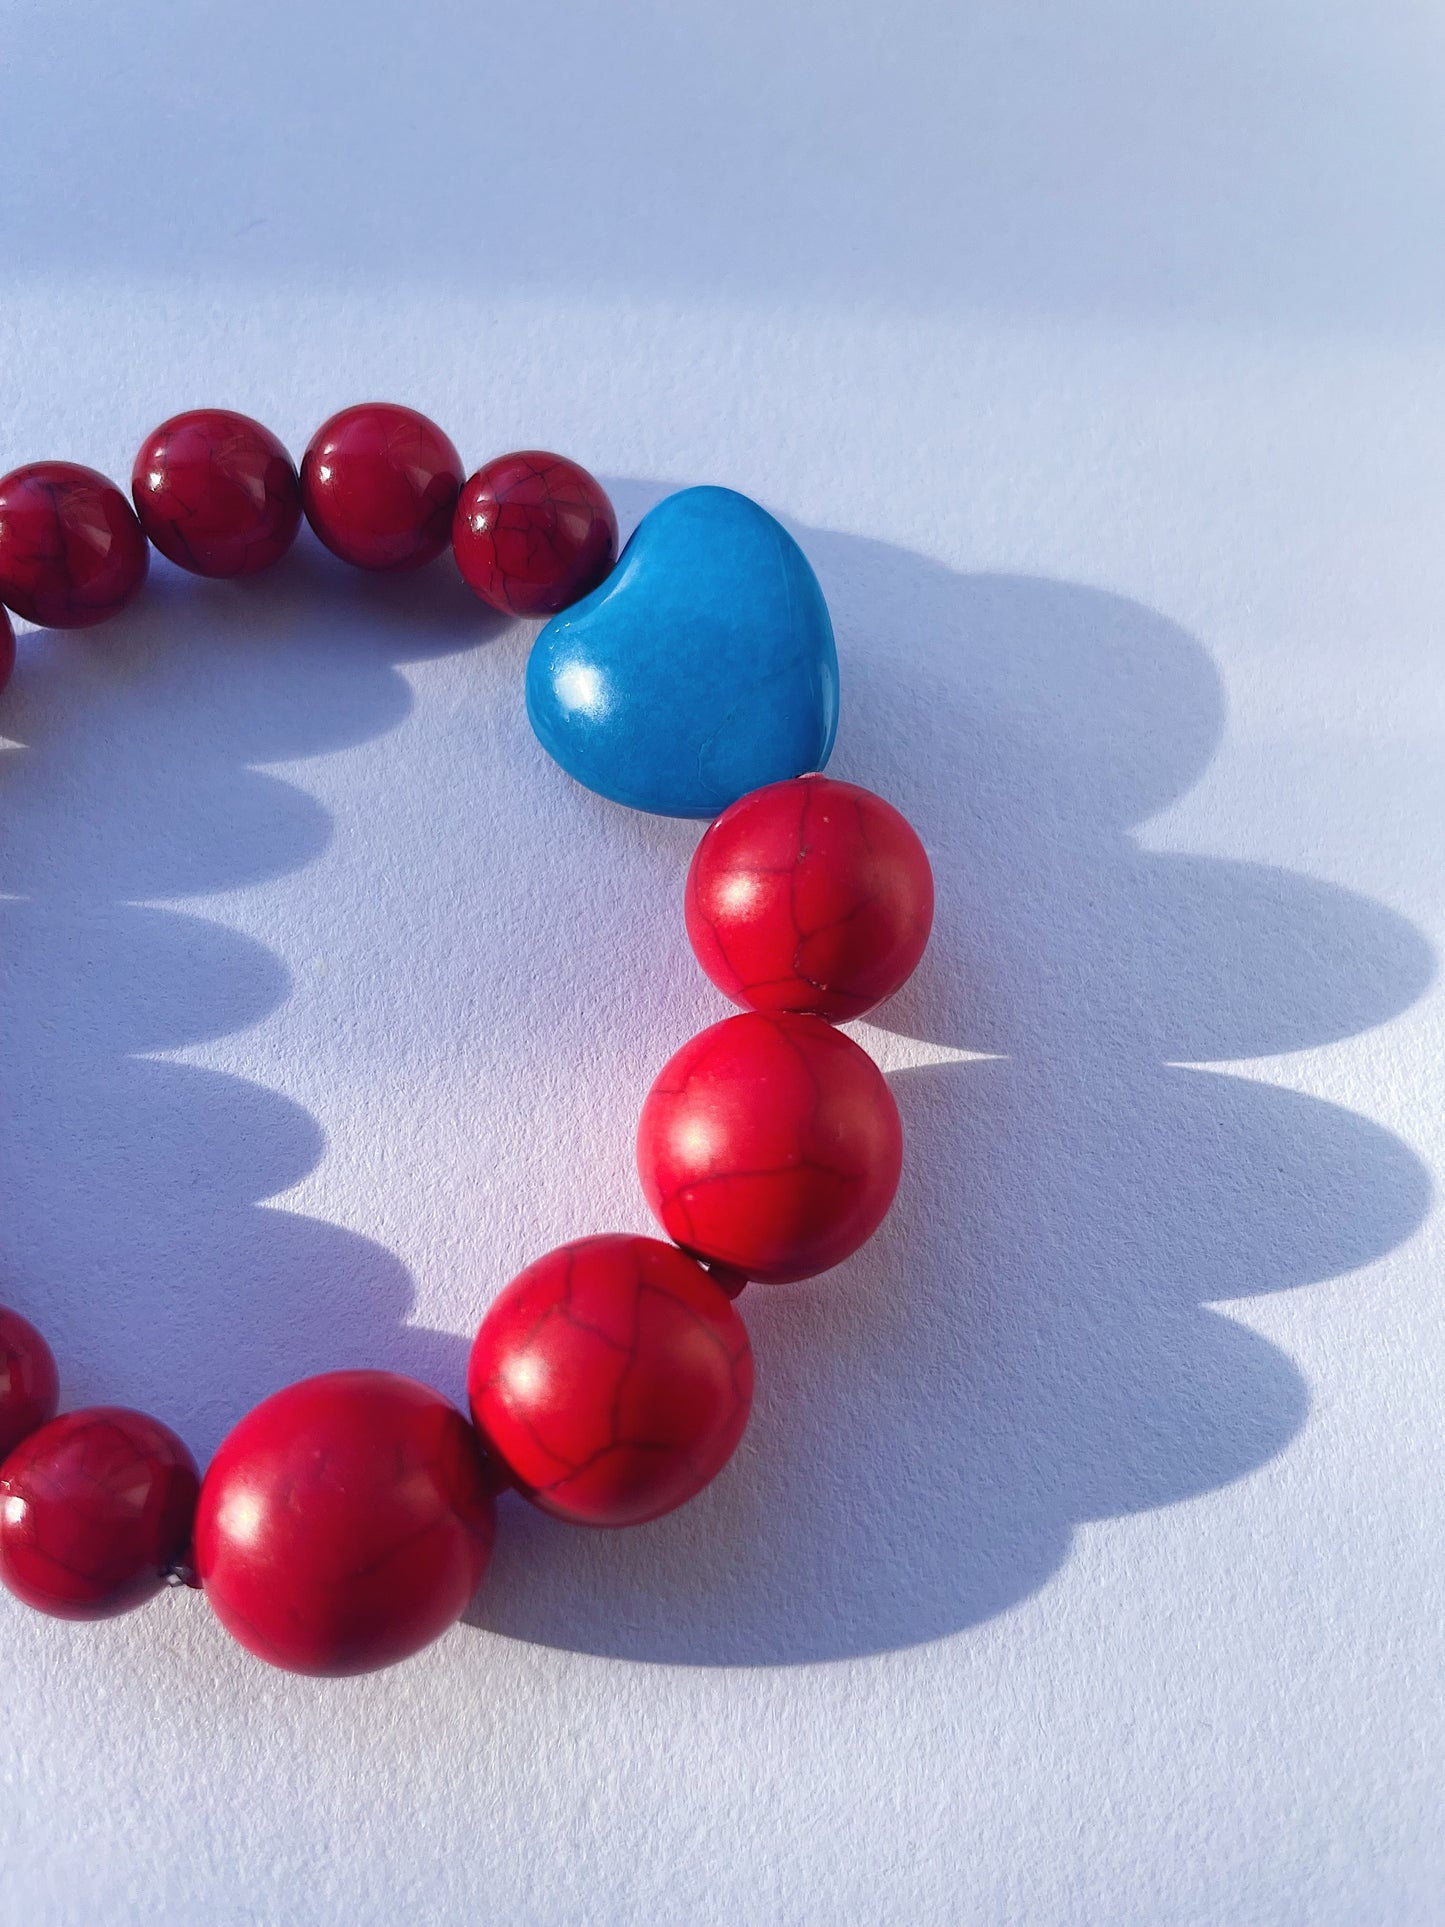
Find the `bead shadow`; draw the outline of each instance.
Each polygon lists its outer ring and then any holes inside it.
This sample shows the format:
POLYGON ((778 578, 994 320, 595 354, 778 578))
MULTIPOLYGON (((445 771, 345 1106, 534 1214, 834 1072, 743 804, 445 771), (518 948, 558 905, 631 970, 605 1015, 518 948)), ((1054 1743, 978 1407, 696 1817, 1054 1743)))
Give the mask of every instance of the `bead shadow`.
POLYGON ((1276 868, 1148 851, 1130 831, 1200 778, 1222 733, 1223 691, 1206 651, 1175 625, 1133 602, 1084 587, 1022 578, 963 577, 894 547, 806 529, 796 532, 823 579, 839 632, 845 716, 831 773, 879 788, 914 820, 935 862, 940 914, 925 965, 875 1025, 994 1057, 894 1073, 908 1150, 898 1204, 876 1240, 836 1273, 798 1287, 750 1287, 742 1301, 759 1367, 755 1416, 736 1458, 710 1490, 674 1516, 623 1535, 566 1530, 508 1499, 493 1569, 469 1620, 519 1638, 620 1658, 711 1664, 786 1664, 866 1654, 954 1634, 1018 1603, 1060 1567, 1078 1525, 1216 1491, 1279 1453, 1306 1419, 1308 1388, 1283 1352, 1210 1304, 1305 1285, 1369 1264, 1411 1233, 1428 1206, 1428 1175, 1404 1144, 1362 1116, 1290 1091, 1168 1061, 1267 1055, 1352 1035, 1401 1012, 1429 982, 1432 954, 1415 928, 1368 898, 1276 868))
POLYGON ((463 1341, 410 1326, 413 1280, 392 1252, 345 1229, 262 1203, 305 1176, 325 1153, 322 1127, 290 1099, 239 1077, 146 1056, 248 1028, 285 1002, 292 988, 285 964, 265 946, 210 920, 135 900, 211 894, 284 876, 307 865, 332 835, 328 813, 299 787, 248 765, 318 754, 364 742, 396 727, 412 705, 399 663, 487 641, 504 627, 471 596, 447 562, 402 580, 360 575, 326 555, 305 532, 276 569, 241 583, 199 582, 157 559, 144 596, 105 629, 78 636, 40 630, 21 637, 21 664, 0 709, 0 731, 18 745, 0 756, 6 834, 1 869, 10 978, 25 989, 4 1004, 7 1297, 42 1323, 62 1364, 64 1403, 135 1403, 177 1428, 203 1461, 224 1430, 253 1402, 289 1379, 342 1363, 389 1365, 455 1387, 462 1381, 463 1341))

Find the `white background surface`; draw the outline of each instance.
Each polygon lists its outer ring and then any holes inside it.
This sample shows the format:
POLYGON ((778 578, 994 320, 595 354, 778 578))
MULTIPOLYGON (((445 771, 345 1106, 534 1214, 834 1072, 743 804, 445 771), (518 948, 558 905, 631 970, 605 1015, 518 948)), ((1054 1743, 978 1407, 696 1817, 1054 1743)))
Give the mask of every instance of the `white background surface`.
MULTIPOLYGON (((626 525, 667 488, 712 480, 753 492, 795 528, 833 604, 845 694, 835 773, 876 786, 913 816, 936 860, 941 919, 925 969, 862 1037, 893 1073, 910 1147, 899 1205, 872 1248, 826 1280, 745 1296, 761 1386, 752 1430, 724 1478, 683 1514, 627 1536, 573 1534, 510 1503, 474 1621, 394 1672, 335 1685, 271 1674, 230 1645, 193 1594, 87 1629, 0 1606, 0 1917, 11 1924, 668 1924, 1393 1927, 1444 1921, 1440 1243, 1427 1169, 1441 1154, 1445 510, 1442 27, 1424 4, 735 6, 12 5, 0 17, 0 463, 65 455, 121 475, 155 419, 206 402, 258 413, 295 451, 334 406, 383 395, 433 412, 472 462, 513 445, 557 446, 608 478, 626 525)), ((138 607, 89 636, 27 634, 4 711, 5 1296, 52 1337, 69 1399, 149 1406, 205 1453, 254 1398, 307 1370, 366 1362, 420 1372, 455 1395, 479 1312, 520 1263, 568 1235, 649 1225, 629 1156, 640 1096, 670 1050, 723 1009, 686 950, 679 893, 695 826, 639 818, 573 788, 532 743, 521 702, 527 631, 494 625, 448 571, 392 582, 349 574, 304 537, 287 565, 250 585, 204 585, 159 563, 138 607)))

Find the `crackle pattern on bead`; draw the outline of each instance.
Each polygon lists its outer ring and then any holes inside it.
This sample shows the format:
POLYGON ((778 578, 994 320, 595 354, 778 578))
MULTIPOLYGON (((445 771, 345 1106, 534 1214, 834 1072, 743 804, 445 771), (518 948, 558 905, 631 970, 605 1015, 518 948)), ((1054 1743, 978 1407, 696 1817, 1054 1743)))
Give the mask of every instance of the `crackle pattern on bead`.
POLYGON ((618 525, 611 503, 598 482, 587 471, 563 457, 544 451, 522 451, 492 459, 474 474, 463 487, 453 523, 453 547, 461 574, 483 600, 503 613, 524 617, 552 616, 598 586, 616 561, 618 525))
POLYGON ((653 1519, 694 1497, 731 1457, 745 1429, 753 1392, 753 1360, 746 1329, 725 1292, 683 1253, 652 1238, 614 1234, 580 1240, 559 1248, 525 1269, 497 1299, 480 1328, 469 1363, 469 1397, 477 1426, 525 1496, 544 1510, 574 1523, 616 1527, 653 1519))
POLYGON ((174 564, 205 577, 242 577, 270 566, 290 548, 301 521, 300 482, 287 450, 272 432, 249 417, 223 409, 203 409, 184 412, 159 425, 138 451, 132 472, 132 495, 141 524, 152 543, 174 564))
POLYGON ((317 537, 340 558, 354 565, 376 571, 405 571, 420 567, 438 557, 450 542, 454 511, 465 472, 455 447, 436 424, 413 409, 390 403, 367 403, 339 411, 316 431, 302 459, 300 482, 304 512, 317 537))
POLYGON ((196 1519, 195 1564, 202 1589, 224 1625, 245 1648, 276 1666, 303 1673, 337 1676, 373 1670, 405 1658, 436 1638, 464 1612, 486 1569, 495 1532, 491 1485, 476 1435, 456 1408, 432 1389, 396 1373, 356 1370, 322 1374, 286 1387, 253 1409, 222 1442, 205 1477, 196 1519))
POLYGON ((117 613, 139 590, 148 572, 149 546, 130 503, 105 476, 82 465, 52 461, 29 464, 0 478, 0 600, 27 621, 56 628, 80 628, 99 623, 117 613))
POLYGON ((0 1466, 0 1580, 25 1603, 54 1616, 80 1620, 107 1618, 140 1604, 163 1587, 168 1570, 182 1557, 188 1542, 199 1484, 196 1466, 183 1442, 167 1427, 144 1414, 119 1407, 94 1407, 66 1414, 30 1433, 0 1466))
POLYGON ((901 1169, 902 1137, 897 1108, 881 1071, 858 1045, 820 1018, 786 1013, 746 1013, 725 1019, 690 1039, 666 1064, 644 1102, 637 1140, 638 1167, 647 1201, 666 1232, 684 1249, 754 1280, 773 1283, 796 1281, 837 1265, 875 1232, 893 1200, 901 1169))
POLYGON ((706 830, 694 854, 686 884, 685 911, 689 940, 704 971, 731 1001, 759 1010, 813 1014, 837 1023, 854 1019, 897 990, 913 972, 929 940, 934 901, 932 870, 917 834, 897 809, 869 790, 821 775, 811 775, 755 790, 731 806, 706 830))

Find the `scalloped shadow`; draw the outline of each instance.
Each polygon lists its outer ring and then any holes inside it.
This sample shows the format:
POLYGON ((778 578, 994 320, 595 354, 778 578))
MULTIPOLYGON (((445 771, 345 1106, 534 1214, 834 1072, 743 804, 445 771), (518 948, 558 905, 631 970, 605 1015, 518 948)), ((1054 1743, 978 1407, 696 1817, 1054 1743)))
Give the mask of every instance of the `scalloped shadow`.
POLYGON ((713 1664, 788 1664, 876 1652, 953 1634, 1019 1602, 1060 1567, 1079 1523, 1185 1500, 1238 1479, 1282 1449, 1305 1420, 1309 1390, 1286 1355, 1208 1304, 1303 1285, 1365 1266, 1412 1233, 1428 1208, 1428 1174, 1404 1143, 1363 1117, 1307 1096, 1166 1061, 1264 1055, 1353 1035, 1406 1009, 1431 979, 1432 952, 1412 925, 1361 895, 1275 868, 1145 851, 1129 829, 1193 785, 1223 729, 1223 689, 1205 650, 1175 625, 1127 599, 1056 581, 960 575, 887 545, 801 528, 838 620, 846 703, 834 773, 887 784, 930 848, 940 893, 935 939, 916 978, 872 1023, 998 1058, 895 1074, 909 1150, 898 1204, 874 1243, 827 1279, 745 1294, 760 1376, 755 1416, 737 1457, 710 1489, 678 1514, 626 1535, 568 1531, 511 1498, 494 1566, 469 1620, 516 1638, 631 1659, 713 1664))
MULTIPOLYGON (((1076 1525, 1217 1490, 1280 1451, 1305 1419, 1308 1390, 1284 1354, 1208 1304, 1336 1276, 1377 1259, 1420 1223, 1430 1186, 1409 1149, 1365 1118, 1291 1092, 1169 1062, 1275 1052, 1352 1035, 1403 1010, 1427 983, 1433 960, 1416 930, 1366 898, 1275 868, 1147 852, 1129 830, 1199 778, 1222 729, 1222 691, 1207 654, 1176 626, 1131 601, 1061 582, 960 575, 889 545, 800 529, 836 616, 847 698, 834 770, 883 787, 919 826, 935 862, 941 911, 929 958, 877 1025, 998 1057, 895 1075, 910 1150, 898 1205, 874 1244, 826 1280, 746 1294, 760 1384, 750 1434, 715 1486, 676 1515, 626 1535, 571 1531, 508 1499, 493 1570, 467 1622, 513 1638, 628 1659, 775 1665, 881 1651, 955 1633, 1013 1605, 1058 1570, 1076 1525)), ((319 1123, 278 1093, 218 1072, 141 1055, 240 1029, 286 1002, 291 984, 279 957, 217 924, 132 899, 232 888, 296 871, 325 847, 333 826, 313 797, 248 763, 325 752, 393 729, 411 702, 397 663, 497 633, 445 568, 399 584, 360 578, 305 547, 269 578, 218 590, 158 570, 154 590, 95 643, 32 637, 3 722, 24 747, 5 756, 7 959, 27 995, 4 1002, 9 1093, 2 1129, 14 1297, 81 1368, 84 1392, 148 1403, 202 1448, 279 1380, 345 1362, 387 1365, 457 1388, 468 1338, 410 1324, 416 1286, 397 1256, 351 1231, 263 1203, 317 1165, 326 1147, 319 1123), (214 1386, 196 1380, 200 1358, 225 1360, 214 1386)), ((629 815, 583 797, 574 844, 549 857, 559 895, 590 890, 629 815)), ((597 1019, 582 997, 558 1018, 559 1049, 585 1049, 597 1019)), ((675 879, 681 833, 664 825, 644 841, 651 871, 675 879)), ((619 483, 618 505, 635 513, 655 485, 619 483)), ((541 957, 498 960, 518 984, 541 957)))

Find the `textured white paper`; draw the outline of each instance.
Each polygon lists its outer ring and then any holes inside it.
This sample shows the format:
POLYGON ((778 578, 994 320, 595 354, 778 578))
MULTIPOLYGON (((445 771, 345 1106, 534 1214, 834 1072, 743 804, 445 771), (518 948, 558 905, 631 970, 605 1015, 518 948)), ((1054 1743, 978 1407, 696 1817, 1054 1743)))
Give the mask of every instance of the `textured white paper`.
MULTIPOLYGON (((183 405, 243 407, 300 449, 323 414, 375 395, 431 411, 473 462, 512 446, 558 447, 604 476, 627 526, 668 488, 712 480, 753 493, 795 530, 831 599, 844 679, 836 774, 877 787, 913 817, 936 861, 938 934, 916 982, 856 1033, 891 1072, 909 1143, 899 1203, 874 1245, 827 1279, 745 1294, 760 1395, 737 1460, 689 1509, 628 1535, 580 1534, 505 1503, 494 1569, 467 1623, 411 1664, 357 1682, 304 1682, 252 1663, 187 1593, 98 1628, 56 1624, 0 1600, 0 1919, 5 1926, 946 1927, 1428 1927, 1445 1919, 1441 1243, 1427 1169, 1441 1152, 1445 561, 1441 47, 1428 8, 856 6, 101 8, 6 8, 0 74, 0 463, 70 456, 124 477, 144 431, 183 405)), ((449 570, 389 581, 346 572, 305 536, 288 564, 248 585, 202 584, 160 563, 135 610, 91 635, 28 633, 0 715, 4 986, 3 1290, 51 1336, 69 1401, 144 1405, 205 1453, 251 1402, 290 1378, 338 1364, 396 1366, 460 1394, 467 1339, 498 1286, 554 1241, 650 1224, 630 1158, 639 1100, 669 1052, 725 1009, 687 951, 680 888, 697 827, 633 815, 575 788, 534 745, 521 704, 528 628, 493 622, 449 570)))

